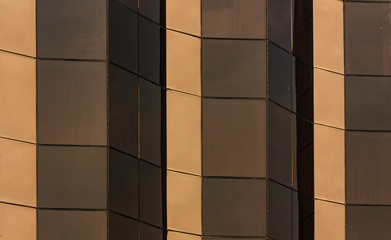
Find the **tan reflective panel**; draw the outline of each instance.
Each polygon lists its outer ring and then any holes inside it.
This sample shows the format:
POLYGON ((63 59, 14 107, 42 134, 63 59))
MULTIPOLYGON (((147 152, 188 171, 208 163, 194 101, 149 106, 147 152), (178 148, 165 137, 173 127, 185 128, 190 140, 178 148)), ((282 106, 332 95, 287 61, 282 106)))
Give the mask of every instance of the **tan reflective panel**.
POLYGON ((0 49, 32 56, 36 56, 36 0, 0 0, 0 28, 1 32, 0 37, 0 49))
POLYGON ((344 77, 341 75, 317 69, 314 69, 314 122, 336 127, 344 129, 344 108, 345 104, 344 99, 344 77))
POLYGON ((167 240, 201 240, 201 238, 202 237, 198 236, 187 234, 180 233, 176 232, 168 231, 167 238, 167 240))
POLYGON ((0 52, 0 119, 0 136, 32 142, 36 142, 36 75, 35 60, 30 58, 4 52, 0 52))
POLYGON ((315 218, 314 222, 315 226, 315 240, 345 240, 345 206, 341 204, 330 203, 325 201, 315 200, 315 218))
POLYGON ((26 143, 3 139, 0 138, 0 201, 31 206, 36 206, 36 145, 26 143))
POLYGON ((168 171, 167 174, 167 225, 168 229, 197 234, 201 234, 201 177, 185 174, 168 171))
POLYGON ((344 27, 343 18, 343 1, 339 0, 317 0, 313 2, 313 14, 314 18, 313 20, 314 48, 314 65, 317 67, 323 68, 344 74, 344 40, 343 25, 344 27))
POLYGON ((344 203, 345 201, 345 154, 344 131, 342 130, 336 129, 315 124, 314 127, 314 171, 315 197, 318 198, 344 203))
POLYGON ((9 240, 36 240, 36 210, 32 208, 17 206, 6 204, 0 204, 0 239, 9 240))
POLYGON ((198 38, 167 30, 167 86, 168 88, 198 95, 201 95, 201 40, 198 38))
POLYGON ((201 174, 201 98, 199 97, 167 90, 167 168, 173 170, 191 173, 199 175, 201 174))
POLYGON ((199 36, 201 35, 201 0, 166 0, 166 20, 167 28, 169 28, 177 30, 199 36))

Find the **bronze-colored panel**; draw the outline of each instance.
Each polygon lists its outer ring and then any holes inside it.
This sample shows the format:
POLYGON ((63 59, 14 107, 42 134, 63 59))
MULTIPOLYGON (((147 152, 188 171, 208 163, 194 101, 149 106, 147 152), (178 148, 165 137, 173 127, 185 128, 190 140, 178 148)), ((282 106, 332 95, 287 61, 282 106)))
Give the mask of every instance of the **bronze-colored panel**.
POLYGON ((315 69, 314 72, 314 123, 320 123, 340 128, 344 128, 344 108, 345 104, 344 93, 344 77, 341 75, 317 69, 315 69))
POLYGON ((167 88, 173 89, 198 95, 201 95, 201 39, 168 30, 167 33, 167 88))
POLYGON ((336 129, 315 124, 314 127, 314 185, 315 197, 343 203, 345 202, 345 150, 344 131, 342 130, 336 129))
POLYGON ((167 168, 169 169, 191 173, 201 175, 201 98, 194 96, 167 90, 167 168))
MULTIPOLYGON (((32 142, 36 142, 36 63, 34 59, 8 53, 0 52, 0 116, 0 136, 12 138, 32 142)), ((2 31, 0 35, 4 35, 2 31)))
POLYGON ((167 240, 201 240, 201 238, 202 237, 198 236, 187 234, 180 233, 176 232, 168 231, 167 236, 167 240))
POLYGON ((185 0, 187 1, 179 0, 166 0, 166 22, 167 28, 169 28, 177 30, 199 36, 201 35, 201 0, 185 0))
POLYGON ((201 177, 184 174, 168 171, 167 174, 167 228, 173 230, 197 234, 201 234, 201 177))
POLYGON ((0 139, 0 201, 21 204, 31 206, 36 206, 36 145, 32 144, 2 139, 0 139))
POLYGON ((6 240, 36 240, 37 233, 36 232, 37 227, 36 220, 36 209, 0 203, 0 238, 6 240))
POLYGON ((27 55, 36 57, 36 0, 2 0, 0 3, 0 27, 1 31, 0 38, 0 49, 2 49, 27 55))
POLYGON ((341 204, 337 204, 323 201, 319 200, 315 200, 315 222, 314 220, 315 228, 315 240, 328 240, 332 239, 335 240, 345 240, 345 206, 341 204))
POLYGON ((344 25, 343 18, 343 1, 337 0, 317 0, 313 2, 313 22, 314 66, 338 72, 344 74, 344 34, 343 29, 344 25))

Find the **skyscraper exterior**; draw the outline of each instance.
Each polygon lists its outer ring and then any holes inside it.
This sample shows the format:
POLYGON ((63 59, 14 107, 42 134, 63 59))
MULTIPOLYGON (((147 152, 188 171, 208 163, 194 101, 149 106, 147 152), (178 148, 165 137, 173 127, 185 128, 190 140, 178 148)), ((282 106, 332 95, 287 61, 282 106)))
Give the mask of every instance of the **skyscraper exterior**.
POLYGON ((391 19, 391 1, 331 0, 0 0, 0 240, 262 240, 348 240, 389 239, 391 235, 391 160, 391 19))

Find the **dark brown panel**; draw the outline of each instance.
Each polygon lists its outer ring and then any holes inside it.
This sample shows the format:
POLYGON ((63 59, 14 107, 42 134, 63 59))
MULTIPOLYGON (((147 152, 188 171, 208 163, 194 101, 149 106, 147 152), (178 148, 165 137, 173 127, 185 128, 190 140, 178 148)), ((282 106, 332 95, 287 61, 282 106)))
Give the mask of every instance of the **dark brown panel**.
POLYGON ((292 233, 292 202, 291 191, 290 189, 276 183, 269 181, 268 184, 269 196, 268 194, 269 200, 269 236, 274 239, 291 239, 292 233))
POLYGON ((103 240, 107 239, 107 211, 75 211, 53 210, 38 210, 38 240, 87 240, 85 239, 103 240))
POLYGON ((265 41, 226 40, 210 40, 204 39, 202 42, 202 84, 204 96, 231 97, 255 97, 266 98, 266 45, 265 41))
POLYGON ((160 168, 144 162, 140 161, 139 170, 139 189, 139 202, 140 220, 147 222, 156 226, 162 226, 162 219, 163 221, 162 212, 162 203, 163 199, 162 192, 162 183, 161 170, 160 168))
POLYGON ((106 64, 98 62, 51 61, 46 61, 40 60, 37 65, 38 77, 37 81, 38 89, 38 143, 64 144, 106 145, 106 131, 107 127, 106 114, 106 64))
POLYGON ((110 69, 109 94, 110 98, 109 105, 109 129, 110 146, 133 155, 134 156, 138 156, 138 83, 137 76, 113 65, 110 65, 110 69))
POLYGON ((206 176, 237 176, 266 177, 266 110, 265 101, 261 100, 232 100, 210 99, 203 99, 203 115, 202 119, 203 129, 203 174, 206 176))
POLYGON ((390 106, 391 98, 391 77, 366 77, 346 76, 345 80, 346 82, 346 129, 369 130, 391 130, 391 110, 390 106))
POLYGON ((268 64, 269 68, 269 79, 268 83, 269 91, 269 97, 273 100, 287 108, 292 110, 292 58, 290 54, 276 45, 269 43, 269 54, 268 52, 269 60, 268 64))
POLYGON ((138 161, 137 159, 112 149, 109 150, 110 170, 110 177, 109 196, 110 210, 114 211, 133 218, 138 218, 138 161))
POLYGON ((390 157, 391 153, 391 133, 369 132, 348 132, 346 134, 346 197, 348 203, 361 204, 391 204, 391 176, 389 172, 391 165, 390 157))
POLYGON ((110 211, 109 216, 109 239, 112 240, 121 240, 138 239, 139 231, 138 232, 139 227, 139 223, 138 222, 134 220, 117 214, 110 211))
POLYGON ((145 16, 150 19, 151 19, 155 22, 160 23, 160 8, 161 8, 160 4, 160 0, 139 0, 139 11, 141 15, 145 16))
POLYGON ((115 0, 123 4, 129 8, 130 8, 136 11, 138 10, 138 0, 115 0))
POLYGON ((152 226, 141 223, 140 224, 140 240, 163 240, 163 230, 158 228, 152 227, 152 226))
POLYGON ((107 161, 106 157, 107 153, 105 148, 80 147, 74 147, 38 146, 38 153, 38 206, 48 208, 74 208, 105 209, 107 202, 107 161))
POLYGON ((268 131, 269 145, 268 149, 269 153, 269 176, 274 180, 287 186, 292 186, 292 124, 291 113, 287 110, 271 102, 269 102, 268 116, 269 120, 269 127, 268 131))
POLYGON ((205 37, 234 38, 255 38, 266 39, 266 0, 202 0, 202 36, 205 37))
POLYGON ((203 235, 234 236, 266 236, 266 180, 244 179, 229 179, 203 178, 202 201, 202 207, 203 235))
POLYGON ((268 2, 268 15, 269 19, 268 23, 269 27, 268 29, 269 39, 278 45, 282 47, 288 51, 291 51, 291 0, 273 0, 268 2))
POLYGON ((356 240, 379 239, 389 239, 391 235, 391 207, 387 206, 347 206, 346 211, 346 240, 356 240))
POLYGON ((358 74, 391 75, 391 53, 390 55, 391 41, 390 8, 388 3, 373 3, 351 2, 346 2, 345 5, 345 60, 346 68, 345 70, 347 74, 358 74))
POLYGON ((109 8, 109 57, 110 61, 127 69, 133 72, 138 73, 138 17, 136 13, 119 4, 114 1, 110 1, 109 8))
POLYGON ((37 31, 38 57, 78 59, 106 59, 106 0, 58 0, 54 1, 48 0, 39 0, 37 3, 37 31))

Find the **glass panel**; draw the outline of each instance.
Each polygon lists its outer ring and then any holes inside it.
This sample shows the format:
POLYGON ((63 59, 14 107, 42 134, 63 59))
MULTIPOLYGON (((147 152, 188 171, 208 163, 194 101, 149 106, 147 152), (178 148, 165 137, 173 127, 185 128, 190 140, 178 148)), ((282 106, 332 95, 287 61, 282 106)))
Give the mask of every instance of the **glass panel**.
POLYGON ((109 238, 110 240, 119 239, 117 240, 124 239, 138 239, 139 233, 139 224, 138 222, 134 220, 117 214, 110 211, 109 216, 109 238))
POLYGON ((140 14, 152 20, 157 23, 160 23, 160 8, 161 8, 160 4, 160 0, 139 0, 139 10, 140 14))
POLYGON ((269 233, 271 238, 276 239, 291 239, 292 231, 292 201, 291 190, 279 184, 269 181, 269 187, 268 185, 269 195, 268 194, 269 202, 268 206, 269 210, 269 233))
POLYGON ((269 27, 268 29, 269 39, 275 43, 288 51, 291 51, 291 0, 273 0, 268 2, 268 15, 269 19, 268 23, 269 27))
POLYGON ((141 223, 140 224, 140 240, 163 240, 163 230, 155 227, 141 223))

